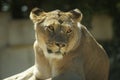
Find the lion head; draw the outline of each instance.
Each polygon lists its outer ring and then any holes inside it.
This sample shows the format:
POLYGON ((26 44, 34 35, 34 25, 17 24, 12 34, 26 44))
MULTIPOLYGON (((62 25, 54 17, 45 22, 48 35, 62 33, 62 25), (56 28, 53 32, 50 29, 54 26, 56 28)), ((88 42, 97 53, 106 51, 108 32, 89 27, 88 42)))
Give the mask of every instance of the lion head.
POLYGON ((46 56, 49 55, 62 56, 73 50, 74 50, 74 49, 79 42, 80 38, 80 22, 82 18, 82 16, 81 12, 77 9, 75 9, 71 11, 67 12, 63 12, 59 10, 55 10, 50 12, 46 12, 37 8, 34 8, 31 12, 30 17, 32 21, 33 21, 35 26, 34 25, 35 30, 36 40, 39 45, 40 48, 42 49, 46 56))

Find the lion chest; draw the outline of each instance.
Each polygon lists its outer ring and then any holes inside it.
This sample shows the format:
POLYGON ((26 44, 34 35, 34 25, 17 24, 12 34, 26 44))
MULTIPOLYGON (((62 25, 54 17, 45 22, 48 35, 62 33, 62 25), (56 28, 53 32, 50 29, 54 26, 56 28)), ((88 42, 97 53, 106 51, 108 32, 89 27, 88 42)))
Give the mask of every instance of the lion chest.
POLYGON ((40 74, 38 75, 40 79, 42 76, 42 79, 46 79, 52 77, 54 77, 60 74, 60 72, 61 68, 60 70, 61 65, 60 61, 55 59, 46 59, 45 57, 41 57, 41 59, 39 56, 39 60, 36 62, 38 62, 37 65, 38 69, 37 67, 38 71, 37 74, 40 74))
POLYGON ((61 68, 64 66, 61 64, 61 60, 57 59, 49 59, 49 63, 51 71, 51 75, 50 73, 51 77, 55 77, 60 74, 61 70, 61 68))

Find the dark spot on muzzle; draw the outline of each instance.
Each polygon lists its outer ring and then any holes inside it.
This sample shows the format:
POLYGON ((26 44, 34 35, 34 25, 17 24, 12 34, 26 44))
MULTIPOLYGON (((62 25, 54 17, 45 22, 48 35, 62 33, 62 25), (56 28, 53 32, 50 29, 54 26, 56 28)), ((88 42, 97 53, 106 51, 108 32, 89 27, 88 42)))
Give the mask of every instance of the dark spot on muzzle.
POLYGON ((49 54, 53 53, 52 50, 51 50, 47 48, 47 50, 49 54))

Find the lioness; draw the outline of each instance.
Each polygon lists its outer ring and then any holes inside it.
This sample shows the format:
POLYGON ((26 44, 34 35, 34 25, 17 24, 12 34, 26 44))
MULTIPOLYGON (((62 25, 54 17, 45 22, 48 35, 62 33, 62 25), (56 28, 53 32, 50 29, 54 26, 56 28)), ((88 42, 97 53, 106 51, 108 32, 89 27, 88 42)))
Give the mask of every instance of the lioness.
POLYGON ((32 10, 30 16, 31 19, 34 23, 35 34, 36 40, 34 44, 35 58, 35 65, 26 71, 22 73, 16 75, 12 77, 5 79, 6 80, 44 80, 48 79, 57 80, 108 80, 109 68, 109 62, 108 57, 105 51, 102 46, 98 43, 96 41, 86 28, 80 23, 82 19, 82 13, 77 9, 67 12, 63 12, 59 10, 55 10, 50 12, 46 12, 41 10, 37 8, 36 8, 32 10))

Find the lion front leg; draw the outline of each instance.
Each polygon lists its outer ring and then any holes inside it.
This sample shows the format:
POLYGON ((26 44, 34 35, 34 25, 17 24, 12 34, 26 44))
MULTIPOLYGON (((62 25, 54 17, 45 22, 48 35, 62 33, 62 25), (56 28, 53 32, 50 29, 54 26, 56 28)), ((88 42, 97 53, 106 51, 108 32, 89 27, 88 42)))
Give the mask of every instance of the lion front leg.
POLYGON ((21 73, 15 75, 7 78, 2 80, 36 80, 35 77, 33 73, 34 69, 34 66, 25 71, 21 73))
POLYGON ((64 73, 57 76, 53 78, 51 79, 53 80, 85 80, 85 77, 81 75, 81 76, 75 73, 70 72, 68 73, 64 73))

